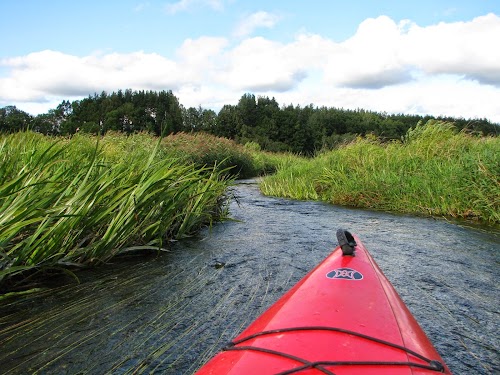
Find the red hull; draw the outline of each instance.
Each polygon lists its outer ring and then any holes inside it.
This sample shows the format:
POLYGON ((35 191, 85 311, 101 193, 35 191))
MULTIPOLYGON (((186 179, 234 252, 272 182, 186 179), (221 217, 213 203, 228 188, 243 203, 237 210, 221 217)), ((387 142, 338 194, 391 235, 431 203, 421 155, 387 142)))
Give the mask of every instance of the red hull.
POLYGON ((358 238, 356 236, 355 256, 344 255, 338 246, 325 260, 307 275, 237 337, 232 345, 217 355, 198 371, 196 375, 219 374, 298 374, 302 375, 333 374, 339 375, 346 374, 437 374, 438 364, 426 360, 438 361, 443 366, 442 372, 450 374, 449 370, 397 293, 358 238), (435 368, 427 369, 418 366, 435 368))

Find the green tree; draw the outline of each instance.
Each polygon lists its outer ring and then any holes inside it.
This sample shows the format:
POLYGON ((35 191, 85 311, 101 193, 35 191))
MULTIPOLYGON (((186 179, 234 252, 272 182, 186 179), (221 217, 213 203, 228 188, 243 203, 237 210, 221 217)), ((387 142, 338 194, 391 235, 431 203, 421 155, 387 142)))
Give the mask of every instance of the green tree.
POLYGON ((4 132, 8 133, 26 130, 32 125, 33 117, 29 114, 19 109, 15 106, 7 106, 0 109, 0 132, 4 132))
POLYGON ((258 117, 257 103, 256 102, 255 95, 251 94, 244 94, 240 99, 237 106, 238 110, 239 111, 244 124, 246 127, 253 128, 257 125, 258 117))
POLYGON ((241 139, 242 135, 241 130, 244 125, 242 117, 240 112, 237 106, 229 105, 224 105, 217 115, 215 126, 213 130, 213 134, 218 136, 227 138, 237 140, 241 139))

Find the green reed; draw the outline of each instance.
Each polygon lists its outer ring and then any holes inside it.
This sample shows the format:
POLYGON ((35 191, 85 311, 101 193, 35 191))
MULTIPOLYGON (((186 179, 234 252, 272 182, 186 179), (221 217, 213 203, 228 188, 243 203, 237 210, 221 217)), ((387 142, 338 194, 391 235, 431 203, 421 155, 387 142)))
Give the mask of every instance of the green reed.
POLYGON ((311 160, 303 160, 296 165, 289 165, 265 179, 261 187, 265 194, 283 196, 300 199, 319 199, 335 204, 408 213, 471 219, 493 224, 500 224, 500 137, 479 137, 462 132, 456 132, 452 124, 432 121, 410 130, 401 142, 383 143, 373 137, 359 138, 355 141, 338 149, 322 154, 311 160))
POLYGON ((129 137, 113 134, 100 140, 86 135, 77 135, 70 139, 53 139, 29 132, 0 137, 0 251, 0 283, 17 274, 33 269, 88 265, 105 262, 119 253, 133 249, 163 249, 168 241, 190 235, 201 226, 226 216, 225 193, 231 182, 226 176, 227 170, 210 167, 200 168, 190 164, 184 164, 166 154, 159 141, 150 136, 140 135, 129 137))
POLYGON ((165 137, 162 142, 162 147, 167 154, 185 161, 200 166, 213 166, 217 165, 222 168, 231 168, 230 173, 241 178, 246 178, 255 176, 258 172, 253 156, 245 147, 232 140, 215 136, 205 133, 176 133, 165 137))
POLYGON ((288 198, 304 200, 318 200, 320 197, 315 189, 316 184, 315 179, 321 172, 317 165, 310 160, 302 157, 289 155, 281 155, 281 163, 277 163, 277 168, 276 173, 265 177, 260 185, 260 188, 263 194, 288 198))

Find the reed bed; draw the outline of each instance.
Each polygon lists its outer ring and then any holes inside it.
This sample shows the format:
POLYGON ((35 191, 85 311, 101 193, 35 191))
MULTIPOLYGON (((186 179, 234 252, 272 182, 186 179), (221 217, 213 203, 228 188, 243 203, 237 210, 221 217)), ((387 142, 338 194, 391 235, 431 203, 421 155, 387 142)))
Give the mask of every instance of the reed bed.
POLYGON ((168 241, 190 235, 201 226, 226 217, 225 193, 232 180, 227 177, 227 171, 219 167, 199 167, 181 162, 169 154, 159 141, 148 135, 142 134, 128 137, 114 133, 101 139, 86 135, 77 135, 68 139, 54 139, 30 132, 0 136, 0 257, 0 285, 15 276, 30 274, 30 271, 52 269, 67 270, 67 266, 82 266, 102 263, 119 254, 131 250, 164 249, 168 241))
POLYGON ((232 140, 215 136, 205 133, 176 133, 165 137, 162 142, 162 147, 166 153, 174 157, 201 167, 218 165, 220 168, 229 169, 231 174, 240 178, 245 178, 252 177, 259 173, 252 154, 248 149, 232 140))
POLYGON ((271 175, 265 176, 260 185, 260 189, 264 195, 268 195, 294 199, 307 200, 321 200, 320 196, 315 189, 316 181, 317 176, 321 173, 321 169, 318 164, 309 159, 299 156, 283 155, 275 173, 271 175))
POLYGON ((397 212, 478 220, 485 223, 500 224, 500 137, 480 137, 462 132, 457 132, 452 124, 431 121, 409 130, 401 142, 383 143, 374 137, 359 138, 351 143, 295 165, 289 165, 279 170, 276 175, 267 177, 260 186, 264 194, 301 199, 318 199, 335 204, 397 212))

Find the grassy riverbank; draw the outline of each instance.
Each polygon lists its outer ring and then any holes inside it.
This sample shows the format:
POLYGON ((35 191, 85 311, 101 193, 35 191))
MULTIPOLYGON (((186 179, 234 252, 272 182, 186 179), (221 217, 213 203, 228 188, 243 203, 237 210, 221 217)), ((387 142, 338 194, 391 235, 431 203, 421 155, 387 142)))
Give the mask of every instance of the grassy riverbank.
POLYGON ((373 137, 360 138, 335 150, 323 153, 312 159, 286 154, 274 154, 261 151, 258 144, 239 145, 232 141, 204 134, 181 133, 160 139, 144 133, 127 136, 117 133, 109 133, 103 137, 78 134, 68 138, 53 138, 30 132, 0 135, 0 278, 0 284, 42 270, 66 270, 70 267, 103 263, 118 254, 132 250, 162 249, 168 241, 190 235, 202 226, 226 217, 225 194, 234 177, 250 177, 269 172, 260 187, 264 194, 299 199, 314 199, 341 205, 408 213, 471 219, 495 225, 500 224, 500 137, 480 137, 456 131, 451 124, 431 122, 411 129, 401 142, 383 143, 373 137))
POLYGON ((361 138, 338 149, 321 154, 313 159, 304 159, 283 165, 275 175, 266 177, 260 187, 264 194, 299 199, 314 199, 341 205, 416 214, 472 219, 491 224, 500 224, 500 137, 478 137, 462 132, 456 132, 451 124, 435 122, 430 122, 410 130, 401 142, 382 143, 374 137, 361 138))
MULTIPOLYGON (((175 141, 191 142, 188 135, 180 135, 178 139, 158 139, 146 134, 129 135, 111 134, 101 138, 80 134, 67 138, 51 138, 35 133, 26 132, 0 136, 0 263, 0 286, 17 274, 16 280, 40 270, 67 270, 67 266, 82 266, 103 263, 118 254, 132 250, 163 249, 170 240, 190 235, 201 226, 226 217, 225 193, 232 181, 229 168, 236 154, 239 162, 231 171, 244 169, 245 158, 251 160, 250 153, 244 154, 244 148, 226 140, 223 148, 225 152, 219 163, 199 158, 202 152, 196 147, 198 154, 175 146, 175 141)), ((206 140, 214 149, 220 140, 207 136, 206 140)), ((208 146, 205 154, 211 153, 208 146)))

